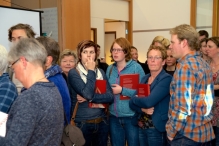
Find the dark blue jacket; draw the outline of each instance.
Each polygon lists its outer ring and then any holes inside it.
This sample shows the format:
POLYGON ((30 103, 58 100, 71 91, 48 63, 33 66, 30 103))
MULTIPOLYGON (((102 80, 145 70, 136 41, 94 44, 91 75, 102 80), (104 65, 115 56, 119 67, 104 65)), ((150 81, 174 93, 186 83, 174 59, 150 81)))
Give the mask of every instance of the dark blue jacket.
MULTIPOLYGON (((169 90, 171 79, 172 81, 172 76, 168 74, 163 70, 157 75, 152 84, 150 86, 150 94, 148 97, 144 97, 138 98, 140 97, 135 97, 131 98, 130 103, 129 101, 130 108, 136 111, 139 115, 142 113, 141 108, 149 108, 154 107, 154 112, 152 116, 152 120, 155 127, 158 131, 163 132, 165 131, 165 126, 168 119, 168 113, 170 97, 170 90, 169 90)), ((150 73, 146 75, 145 75, 142 80, 141 83, 147 83, 150 76, 151 76, 150 73)))
MULTIPOLYGON (((96 94, 95 91, 96 74, 94 71, 90 70, 88 70, 87 79, 87 83, 84 83, 84 82, 79 74, 76 70, 77 69, 71 69, 68 74, 68 80, 69 88, 72 104, 72 112, 73 112, 75 105, 77 101, 77 94, 88 100, 79 104, 75 119, 76 122, 79 122, 106 116, 105 109, 101 108, 89 108, 88 105, 89 102, 88 101, 92 100, 92 102, 97 103, 112 103, 113 101, 113 93, 111 87, 107 81, 106 93, 104 94, 96 94)), ((104 80, 107 80, 106 76, 103 70, 99 69, 100 70, 104 80)))

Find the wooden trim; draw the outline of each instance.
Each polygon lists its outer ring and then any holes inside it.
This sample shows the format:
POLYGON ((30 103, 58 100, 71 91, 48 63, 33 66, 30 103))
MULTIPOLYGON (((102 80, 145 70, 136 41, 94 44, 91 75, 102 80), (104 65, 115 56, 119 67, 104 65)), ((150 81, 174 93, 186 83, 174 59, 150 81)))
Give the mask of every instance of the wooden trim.
POLYGON ((97 43, 97 28, 91 28, 91 31, 93 31, 93 36, 90 36, 93 38, 93 42, 97 43))
POLYGON ((197 0, 191 0, 191 1, 190 5, 191 3, 190 8, 190 25, 194 27, 195 29, 196 27, 196 22, 197 8, 197 0))
POLYGON ((219 23, 218 21, 219 21, 218 17, 219 15, 219 0, 213 0, 213 10, 212 25, 212 36, 218 36, 219 35, 219 31, 218 27, 219 23))
POLYGON ((168 31, 173 28, 166 28, 164 29, 157 29, 143 30, 133 30, 133 33, 144 32, 150 32, 163 31, 168 31))
POLYGON ((129 0, 129 22, 127 22, 128 27, 127 25, 128 33, 127 37, 130 43, 133 44, 133 0, 129 0))
POLYGON ((62 23, 62 2, 61 1, 63 0, 57 0, 57 7, 58 21, 58 40, 60 47, 60 51, 64 50, 63 49, 63 40, 65 36, 63 35, 61 34, 63 34, 62 23))

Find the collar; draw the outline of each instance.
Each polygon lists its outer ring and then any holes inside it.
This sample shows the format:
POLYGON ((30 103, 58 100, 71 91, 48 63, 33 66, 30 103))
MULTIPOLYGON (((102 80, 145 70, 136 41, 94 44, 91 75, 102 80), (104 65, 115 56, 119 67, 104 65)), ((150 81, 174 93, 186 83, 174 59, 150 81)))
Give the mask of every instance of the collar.
POLYGON ((196 51, 190 51, 190 52, 181 58, 176 61, 179 63, 184 62, 186 60, 191 57, 200 56, 200 53, 196 51))

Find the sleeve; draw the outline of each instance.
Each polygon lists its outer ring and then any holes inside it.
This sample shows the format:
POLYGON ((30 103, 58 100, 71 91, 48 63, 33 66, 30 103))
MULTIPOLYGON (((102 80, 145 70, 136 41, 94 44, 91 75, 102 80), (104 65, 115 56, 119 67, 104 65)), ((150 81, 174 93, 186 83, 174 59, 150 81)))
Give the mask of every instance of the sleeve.
POLYGON ((5 112, 3 113, 8 113, 13 102, 16 98, 18 94, 17 95, 17 90, 15 86, 15 85, 10 82, 6 83, 3 83, 0 87, 0 111, 5 112))
POLYGON ((142 113, 141 108, 133 103, 133 99, 132 101, 133 97, 130 101, 129 99, 129 107, 133 110, 139 113, 142 113))
POLYGON ((20 97, 20 99, 22 98, 26 100, 20 100, 19 105, 17 101, 16 106, 12 113, 10 111, 7 124, 7 129, 8 127, 8 123, 10 124, 10 128, 8 129, 7 130, 6 135, 3 139, 3 137, 0 137, 0 143, 3 145, 11 146, 14 145, 19 145, 17 144, 24 146, 24 145, 28 145, 29 140, 32 136, 36 123, 37 110, 38 112, 39 108, 37 108, 36 102, 31 98, 26 98, 36 96, 33 94, 28 94, 28 95, 20 97), (28 100, 28 99, 30 99, 32 100, 28 100), (10 123, 9 121, 10 119, 10 123))
POLYGON ((99 70, 101 71, 103 78, 103 79, 107 81, 106 93, 104 94, 97 94, 95 93, 93 97, 92 102, 97 103, 112 103, 113 101, 114 96, 112 90, 112 89, 108 81, 107 80, 105 73, 100 69, 99 70))
POLYGON ((191 69, 190 69, 186 66, 184 66, 176 72, 175 71, 174 79, 174 83, 172 83, 171 88, 171 90, 173 90, 170 101, 169 114, 169 119, 166 125, 166 129, 167 133, 168 136, 174 138, 177 132, 184 128, 186 124, 187 117, 191 114, 190 109, 191 111, 191 105, 192 99, 193 87, 195 87, 195 81, 196 79, 194 74, 193 74, 191 69), (175 86, 174 88, 172 87, 175 86), (173 100, 174 98, 174 102, 173 100))
POLYGON ((139 107, 142 108, 149 108, 153 107, 166 97, 169 93, 169 88, 171 80, 172 77, 170 76, 166 76, 165 78, 161 79, 153 89, 148 97, 142 97, 140 98, 135 96, 131 99, 133 103, 134 104, 139 107))
POLYGON ((96 75, 94 71, 90 70, 88 70, 87 79, 87 83, 85 84, 83 80, 82 81, 81 77, 76 70, 77 69, 73 69, 69 71, 68 78, 68 82, 71 87, 75 90, 75 92, 81 96, 89 101, 93 99, 95 87, 96 75))

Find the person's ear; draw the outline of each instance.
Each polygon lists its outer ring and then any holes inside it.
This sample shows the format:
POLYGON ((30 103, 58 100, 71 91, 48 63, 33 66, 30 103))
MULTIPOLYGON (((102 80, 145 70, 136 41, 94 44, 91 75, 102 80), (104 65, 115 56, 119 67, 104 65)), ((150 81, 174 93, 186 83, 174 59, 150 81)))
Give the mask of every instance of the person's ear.
POLYGON ((47 68, 49 68, 52 64, 53 59, 52 56, 47 56, 45 66, 47 68))

